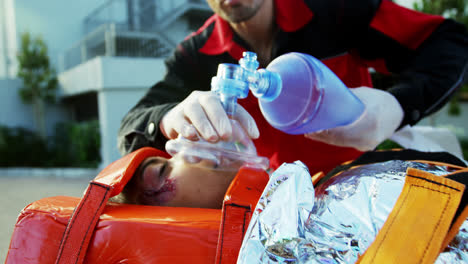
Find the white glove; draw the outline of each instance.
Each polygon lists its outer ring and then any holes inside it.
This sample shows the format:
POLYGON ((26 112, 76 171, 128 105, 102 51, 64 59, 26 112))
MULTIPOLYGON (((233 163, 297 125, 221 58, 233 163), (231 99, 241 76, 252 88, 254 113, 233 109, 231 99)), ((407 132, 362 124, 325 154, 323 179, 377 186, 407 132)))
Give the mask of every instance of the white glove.
POLYGON ((394 96, 388 92, 377 89, 366 87, 358 87, 350 90, 365 104, 365 111, 358 119, 351 124, 304 135, 305 137, 333 145, 345 147, 352 147, 362 151, 366 151, 375 149, 375 147, 386 139, 392 136, 395 131, 399 127, 404 115, 402 108, 394 96))
MULTIPOLYGON (((210 91, 193 91, 187 98, 165 114, 160 123, 160 129, 167 139, 174 139, 180 134, 187 139, 198 140, 197 132, 206 140, 210 142, 215 142, 219 140, 228 140, 232 135, 232 127, 228 117, 217 95, 210 91)), ((259 130, 252 116, 241 106, 237 105, 234 117, 240 124, 251 138, 259 138, 259 130)))

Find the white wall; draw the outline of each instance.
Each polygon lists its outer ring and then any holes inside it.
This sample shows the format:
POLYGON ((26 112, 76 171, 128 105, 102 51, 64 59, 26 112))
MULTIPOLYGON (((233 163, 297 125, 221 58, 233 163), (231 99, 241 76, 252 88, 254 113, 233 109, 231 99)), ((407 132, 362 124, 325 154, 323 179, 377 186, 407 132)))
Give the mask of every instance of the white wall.
POLYGON ((16 55, 17 51, 16 26, 15 21, 14 4, 13 0, 0 0, 0 79, 5 78, 12 78, 16 77, 17 65, 16 55))
MULTIPOLYGON (((1 100, 0 109, 0 125, 11 127, 22 127, 33 131, 36 128, 34 118, 33 111, 31 106, 23 103, 19 95, 19 91, 22 86, 22 81, 19 79, 10 79, 6 80, 0 80, 0 96, 1 100)), ((47 134, 50 136, 54 134, 55 124, 69 119, 69 114, 64 106, 59 103, 52 105, 46 105, 46 120, 47 134)))
POLYGON ((448 105, 444 106, 442 109, 430 116, 420 121, 417 125, 423 125, 449 128, 451 130, 459 137, 463 137, 468 138, 468 102, 461 102, 460 104, 461 112, 461 116, 452 116, 448 115, 448 105))
POLYGON ((58 76, 58 80, 61 87, 61 96, 65 97, 68 96, 73 96, 92 91, 96 91, 103 86, 102 75, 102 57, 96 57, 59 74, 58 76))
POLYGON ((191 33, 189 29, 188 21, 186 20, 180 19, 175 23, 171 24, 163 33, 174 43, 177 44, 180 42, 191 33))
POLYGON ((101 149, 102 165, 105 166, 121 157, 117 147, 117 136, 121 121, 126 113, 138 102, 144 94, 153 84, 162 79, 165 73, 164 59, 135 58, 107 57, 102 57, 102 75, 103 85, 98 94, 99 114, 99 119, 101 128, 101 149))
POLYGON ((128 87, 141 87, 148 88, 158 81, 162 79, 166 71, 163 58, 141 58, 119 57, 100 57, 102 64, 102 80, 104 89, 125 89, 128 87))
POLYGON ((0 80, 0 97, 2 101, 0 108, 0 124, 5 126, 14 127, 20 126, 31 130, 34 129, 34 122, 32 108, 31 106, 23 104, 19 97, 18 92, 22 84, 21 80, 17 79, 12 79, 8 80, 0 80))
POLYGON ((102 158, 101 167, 105 167, 112 162, 120 158, 121 156, 117 147, 117 136, 121 121, 125 115, 136 103, 144 94, 147 91, 148 87, 136 87, 132 88, 128 87, 128 88, 111 89, 99 91, 98 95, 99 113, 99 120, 101 136, 101 156, 102 158))
POLYGON ((117 136, 121 121, 124 116, 137 102, 152 85, 163 78, 165 72, 164 59, 146 58, 106 57, 97 57, 81 65, 59 75, 59 81, 63 88, 64 95, 76 95, 80 93, 92 91, 98 92, 98 105, 101 140, 101 148, 102 166, 106 166, 121 157, 117 147, 117 136))

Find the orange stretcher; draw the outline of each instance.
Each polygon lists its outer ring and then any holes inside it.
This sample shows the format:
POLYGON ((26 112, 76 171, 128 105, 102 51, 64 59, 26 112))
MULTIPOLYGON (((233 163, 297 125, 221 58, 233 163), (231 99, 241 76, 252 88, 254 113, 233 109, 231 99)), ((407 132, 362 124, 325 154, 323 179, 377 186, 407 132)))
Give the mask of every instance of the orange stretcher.
POLYGON ((222 210, 194 208, 182 208, 147 206, 107 203, 109 198, 120 193, 143 160, 151 156, 167 156, 167 154, 152 148, 143 148, 128 155, 106 167, 89 185, 82 198, 68 197, 61 196, 41 199, 27 206, 19 215, 11 240, 6 263, 174 263, 214 263, 235 263, 244 233, 247 229, 251 214, 268 180, 268 175, 265 171, 249 168, 242 168, 231 184, 225 196, 222 210))
MULTIPOLYGON (((194 208, 177 208, 120 204, 107 202, 109 198, 120 193, 143 160, 151 156, 167 156, 167 154, 153 148, 143 148, 128 155, 106 167, 95 179, 91 181, 82 198, 68 197, 62 196, 42 199, 32 203, 22 210, 15 226, 6 260, 6 264, 19 263, 199 263, 235 263, 253 211, 268 181, 268 174, 262 170, 246 168, 240 170, 228 189, 221 210, 194 208)), ((437 256, 457 233, 459 228, 468 215, 466 204, 465 185, 453 180, 409 168, 403 191, 387 221, 371 246, 360 259, 360 263, 433 263, 437 256)), ((468 169, 456 166, 457 170, 455 174, 468 177, 468 169)))

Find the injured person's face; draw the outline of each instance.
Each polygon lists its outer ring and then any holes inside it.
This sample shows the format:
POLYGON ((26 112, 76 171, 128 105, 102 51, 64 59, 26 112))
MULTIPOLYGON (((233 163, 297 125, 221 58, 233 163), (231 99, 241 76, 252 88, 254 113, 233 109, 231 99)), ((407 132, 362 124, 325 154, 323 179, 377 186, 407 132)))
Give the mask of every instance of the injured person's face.
POLYGON ((226 191, 241 165, 227 168, 219 168, 215 162, 208 160, 202 160, 190 163, 182 158, 176 156, 170 159, 159 157, 152 157, 145 160, 119 196, 114 201, 126 203, 147 205, 180 207, 221 208, 224 196, 226 191))

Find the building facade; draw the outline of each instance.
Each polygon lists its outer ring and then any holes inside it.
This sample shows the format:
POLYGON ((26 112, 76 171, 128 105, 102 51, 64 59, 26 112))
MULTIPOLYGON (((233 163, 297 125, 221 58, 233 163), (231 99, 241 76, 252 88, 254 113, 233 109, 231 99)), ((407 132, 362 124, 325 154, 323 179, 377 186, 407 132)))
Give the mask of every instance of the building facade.
POLYGON ((17 65, 16 60, 17 44, 16 33, 16 25, 14 7, 14 0, 0 0, 0 79, 8 79, 15 78, 16 74, 17 65))
POLYGON ((61 96, 71 111, 74 120, 81 121, 92 119, 99 119, 101 135, 101 148, 102 166, 106 165, 120 157, 117 147, 117 135, 121 119, 152 85, 163 78, 165 73, 164 60, 181 40, 199 27, 212 13, 207 4, 204 0, 113 0, 105 3, 90 13, 83 21, 84 37, 62 54, 59 60, 60 73, 59 80, 61 87, 61 96))

